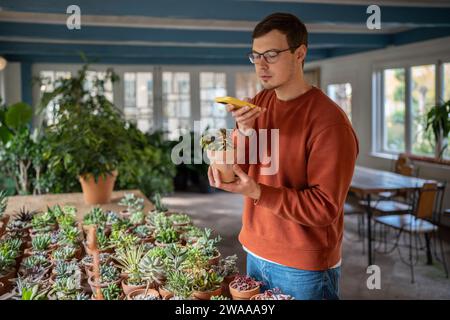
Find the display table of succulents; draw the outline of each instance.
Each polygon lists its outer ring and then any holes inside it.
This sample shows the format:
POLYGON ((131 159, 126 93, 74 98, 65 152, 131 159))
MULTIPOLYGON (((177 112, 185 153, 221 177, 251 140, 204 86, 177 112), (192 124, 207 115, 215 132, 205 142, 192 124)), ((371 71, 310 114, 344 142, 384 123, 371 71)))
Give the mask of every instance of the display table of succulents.
POLYGON ((174 299, 227 299, 229 284, 238 273, 236 266, 236 256, 222 257, 217 247, 221 236, 213 236, 211 229, 201 229, 193 225, 191 219, 187 214, 170 211, 162 205, 159 195, 154 197, 154 205, 139 192, 116 192, 113 196, 113 203, 100 206, 84 206, 81 195, 53 195, 33 197, 0 197, 0 299, 59 299, 120 299, 141 300, 174 299), (95 238, 95 251, 85 239, 88 233, 95 238))

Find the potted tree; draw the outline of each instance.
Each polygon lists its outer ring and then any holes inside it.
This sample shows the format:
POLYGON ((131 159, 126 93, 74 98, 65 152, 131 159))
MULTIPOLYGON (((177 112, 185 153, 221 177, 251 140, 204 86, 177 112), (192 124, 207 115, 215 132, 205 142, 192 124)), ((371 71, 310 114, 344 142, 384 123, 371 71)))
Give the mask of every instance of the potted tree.
POLYGON ((202 149, 206 149, 208 157, 212 166, 216 168, 219 172, 221 177, 222 182, 226 183, 230 183, 235 181, 235 175, 233 170, 233 166, 235 157, 235 151, 233 147, 232 140, 230 135, 226 129, 222 128, 215 134, 205 134, 201 136, 200 143, 202 149))
POLYGON ((428 111, 426 121, 426 131, 431 128, 433 132, 435 139, 435 159, 442 159, 445 151, 448 147, 448 138, 450 131, 450 100, 434 106, 428 111))
POLYGON ((99 204, 109 202, 117 175, 119 165, 133 155, 133 151, 129 143, 129 133, 127 129, 127 124, 120 112, 105 95, 105 83, 109 81, 114 82, 119 79, 110 68, 104 78, 94 77, 93 81, 88 82, 88 65, 84 65, 77 74, 70 78, 57 80, 54 84, 54 91, 43 94, 40 110, 44 110, 51 100, 59 107, 53 109, 53 123, 46 128, 46 133, 51 149, 50 165, 58 165, 62 162, 67 174, 78 178, 82 188, 85 202, 89 204, 99 204))

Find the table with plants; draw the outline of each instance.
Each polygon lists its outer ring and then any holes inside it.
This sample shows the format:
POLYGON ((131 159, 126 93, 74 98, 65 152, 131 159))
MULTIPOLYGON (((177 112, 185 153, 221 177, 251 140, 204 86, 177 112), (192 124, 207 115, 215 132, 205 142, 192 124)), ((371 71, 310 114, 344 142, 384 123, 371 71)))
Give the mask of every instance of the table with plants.
POLYGON ((45 204, 35 196, 6 197, 4 193, 0 193, 0 299, 31 300, 47 299, 54 300, 123 300, 231 299, 280 299, 289 297, 280 293, 270 291, 260 294, 260 283, 254 279, 239 274, 236 264, 237 255, 222 257, 218 248, 221 237, 208 228, 202 229, 194 225, 189 214, 171 211, 162 204, 159 194, 155 194, 153 199, 154 205, 137 190, 113 192, 111 204, 88 206, 84 204, 82 194, 45 195, 45 204), (87 242, 88 232, 95 233, 95 249, 87 242), (29 206, 17 207, 19 203, 25 203, 29 206))

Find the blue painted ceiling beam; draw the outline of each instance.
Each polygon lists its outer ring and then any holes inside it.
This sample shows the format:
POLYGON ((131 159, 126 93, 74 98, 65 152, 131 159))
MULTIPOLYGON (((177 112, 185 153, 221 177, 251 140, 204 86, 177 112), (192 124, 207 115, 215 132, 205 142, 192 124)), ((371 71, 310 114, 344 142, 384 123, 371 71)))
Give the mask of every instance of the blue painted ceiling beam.
MULTIPOLYGON (((296 14, 306 23, 350 23, 365 24, 368 16, 366 12, 367 5, 348 5, 313 3, 252 1, 238 0, 224 0, 220 1, 200 0, 181 1, 177 0, 111 0, 105 1, 79 0, 75 2, 80 6, 82 14, 96 15, 139 16, 178 18, 189 19, 216 19, 225 20, 256 21, 273 12, 290 12, 296 14)), ((381 6, 382 23, 409 24, 417 26, 450 26, 450 7, 414 7, 412 2, 409 6, 381 6)), ((64 14, 68 6, 74 4, 73 0, 2 0, 1 4, 2 10, 29 12, 55 13, 64 14)))
MULTIPOLYGON (((101 41, 148 41, 165 42, 206 43, 237 44, 247 45, 250 50, 252 41, 251 32, 237 31, 188 30, 141 28, 110 27, 88 26, 82 27, 81 30, 68 30, 65 25, 42 24, 14 23, 9 22, 0 22, 0 36, 5 37, 28 37, 53 39, 101 41)), ((311 47, 318 46, 341 46, 381 48, 389 44, 389 35, 381 34, 351 34, 311 33, 309 36, 309 44, 311 47)))

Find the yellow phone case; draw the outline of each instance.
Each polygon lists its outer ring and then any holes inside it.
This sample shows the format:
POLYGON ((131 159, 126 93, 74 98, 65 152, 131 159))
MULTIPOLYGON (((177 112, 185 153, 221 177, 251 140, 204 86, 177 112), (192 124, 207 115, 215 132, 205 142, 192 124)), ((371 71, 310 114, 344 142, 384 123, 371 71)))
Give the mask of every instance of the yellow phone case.
POLYGON ((243 107, 248 106, 251 108, 258 107, 255 105, 250 103, 233 97, 226 96, 224 97, 216 97, 215 100, 217 103, 228 104, 235 105, 233 106, 239 107, 243 107))

